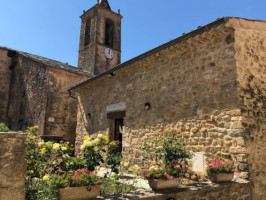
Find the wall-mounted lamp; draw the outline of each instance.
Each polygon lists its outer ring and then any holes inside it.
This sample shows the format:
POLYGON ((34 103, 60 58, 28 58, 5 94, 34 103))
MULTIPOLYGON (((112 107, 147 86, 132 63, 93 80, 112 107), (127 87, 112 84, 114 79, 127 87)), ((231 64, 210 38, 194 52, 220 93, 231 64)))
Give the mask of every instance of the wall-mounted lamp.
POLYGON ((145 110, 149 110, 151 107, 151 105, 148 101, 146 104, 145 102, 144 108, 145 110))
POLYGON ((107 75, 110 77, 112 77, 116 75, 112 72, 107 75))
POLYGON ((87 116, 88 119, 92 118, 91 117, 91 113, 88 113, 87 116))

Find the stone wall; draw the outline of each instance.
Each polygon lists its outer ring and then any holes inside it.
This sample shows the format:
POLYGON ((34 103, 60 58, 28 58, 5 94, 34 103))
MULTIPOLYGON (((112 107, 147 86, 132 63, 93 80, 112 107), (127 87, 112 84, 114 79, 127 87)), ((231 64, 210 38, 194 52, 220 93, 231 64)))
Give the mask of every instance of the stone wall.
POLYGON ((45 134, 49 135, 58 136, 64 136, 64 139, 68 141, 72 144, 76 143, 75 142, 76 122, 77 108, 77 101, 69 96, 68 89, 72 86, 81 82, 88 79, 88 77, 84 75, 84 76, 77 74, 68 72, 53 68, 48 68, 48 87, 47 100, 45 126, 45 134))
POLYGON ((13 199, 20 200, 25 200, 25 188, 26 168, 25 151, 26 147, 25 142, 26 138, 26 134, 10 133, 0 133, 0 200, 9 200, 13 199))
POLYGON ((3 49, 0 48, 0 90, 0 122, 2 122, 6 123, 7 121, 7 112, 9 97, 9 89, 11 78, 11 72, 10 67, 12 63, 12 59, 7 57, 7 50, 3 48, 3 49))
POLYGON ((1 79, 0 98, 0 122, 5 122, 11 130, 24 130, 30 126, 39 126, 41 135, 45 135, 64 136, 64 139, 69 141, 74 145, 76 123, 77 101, 70 97, 69 98, 68 89, 76 84, 88 79, 88 75, 70 72, 65 70, 54 68, 18 53, 11 58, 7 56, 9 50, 4 48, 0 50, 0 75, 1 79))
POLYGON ((37 125, 40 129, 40 134, 44 136, 45 126, 45 120, 47 103, 48 85, 47 67, 43 64, 41 64, 28 58, 22 56, 18 56, 18 64, 13 71, 14 75, 14 79, 11 84, 12 90, 11 90, 9 118, 11 127, 9 127, 13 130, 24 130, 28 127, 37 125))
POLYGON ((248 148, 247 150, 250 175, 251 180, 253 183, 252 192, 254 200, 258 200, 265 199, 266 193, 266 135, 265 137, 266 129, 266 53, 266 26, 261 22, 257 22, 257 26, 256 29, 250 30, 239 27, 235 32, 236 44, 235 46, 236 50, 238 78, 238 87, 239 101, 241 108, 241 113, 245 118, 243 124, 245 127, 245 138, 248 148))
POLYGON ((98 200, 104 199, 107 200, 165 200, 180 200, 178 199, 187 200, 251 200, 250 187, 250 183, 244 183, 231 182, 227 183, 219 184, 199 183, 194 185, 182 185, 177 189, 172 191, 168 191, 155 193, 151 191, 145 191, 128 193, 99 197, 98 200))
POLYGON ((234 30, 223 25, 219 25, 205 32, 136 62, 129 66, 114 72, 115 76, 111 77, 105 76, 77 89, 77 93, 79 93, 79 106, 76 144, 78 151, 84 136, 88 134, 109 133, 109 122, 106 116, 107 112, 105 108, 109 105, 121 102, 126 102, 126 115, 125 120, 126 132, 123 136, 123 152, 125 159, 133 163, 139 163, 139 158, 141 145, 145 138, 151 133, 168 127, 172 127, 178 129, 182 135, 189 137, 188 141, 189 145, 193 146, 200 145, 202 150, 209 152, 214 152, 209 159, 217 157, 227 159, 232 159, 230 152, 238 146, 235 141, 238 136, 227 132, 234 129, 238 125, 240 110, 234 111, 238 108, 237 97, 236 72, 236 61, 234 57, 234 30), (151 103, 151 110, 144 110, 144 105, 147 101, 151 103), (198 133, 194 136, 190 131, 194 127, 199 129, 198 133), (87 113, 92 113, 92 119, 87 119, 87 113))

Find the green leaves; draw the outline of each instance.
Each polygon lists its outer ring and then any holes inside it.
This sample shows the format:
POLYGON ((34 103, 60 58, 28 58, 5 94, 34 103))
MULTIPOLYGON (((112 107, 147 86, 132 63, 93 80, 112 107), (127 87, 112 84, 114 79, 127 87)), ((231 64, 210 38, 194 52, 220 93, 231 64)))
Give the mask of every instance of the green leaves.
POLYGON ((0 123, 0 132, 9 132, 9 128, 7 126, 6 127, 4 123, 0 123))

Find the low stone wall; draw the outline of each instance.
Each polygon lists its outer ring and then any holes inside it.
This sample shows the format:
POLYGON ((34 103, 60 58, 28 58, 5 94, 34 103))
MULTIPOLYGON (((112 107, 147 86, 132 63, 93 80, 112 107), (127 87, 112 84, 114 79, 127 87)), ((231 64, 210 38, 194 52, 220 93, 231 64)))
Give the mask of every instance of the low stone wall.
POLYGON ((25 151, 26 147, 25 142, 26 138, 26 134, 12 133, 0 133, 0 200, 25 200, 25 182, 26 170, 25 151))
POLYGON ((180 200, 178 199, 187 200, 251 200, 250 183, 246 182, 238 183, 240 182, 229 182, 227 183, 218 184, 208 183, 202 183, 187 185, 181 185, 178 189, 170 191, 161 192, 159 193, 155 193, 151 191, 143 191, 132 193, 128 193, 99 197, 98 200, 103 200, 101 199, 110 200, 138 200, 136 199, 145 200, 180 200))

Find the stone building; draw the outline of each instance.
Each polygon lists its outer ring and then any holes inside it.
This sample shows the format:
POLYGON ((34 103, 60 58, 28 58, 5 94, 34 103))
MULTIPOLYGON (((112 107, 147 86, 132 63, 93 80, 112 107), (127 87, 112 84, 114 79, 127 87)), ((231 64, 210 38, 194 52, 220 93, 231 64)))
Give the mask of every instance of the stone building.
POLYGON ((219 158, 227 161, 232 160, 238 164, 239 176, 252 180, 252 191, 253 199, 260 200, 265 198, 266 184, 265 179, 266 167, 266 139, 265 135, 266 95, 265 87, 266 73, 266 21, 226 17, 218 20, 162 45, 126 62, 105 71, 71 88, 70 91, 78 97, 78 107, 76 137, 76 149, 78 153, 84 137, 89 134, 93 137, 100 133, 107 134, 113 140, 119 140, 122 144, 122 152, 124 161, 140 164, 143 142, 154 132, 161 132, 169 126, 179 132, 181 137, 186 137, 188 148, 199 146, 201 151, 205 153, 205 166, 210 159, 219 158))
POLYGON ((0 95, 0 122, 4 122, 13 130, 23 130, 30 126, 38 125, 40 128, 40 135, 62 136, 73 144, 75 140, 76 116, 77 108, 76 100, 68 96, 68 88, 91 77, 90 73, 84 70, 70 66, 70 65, 30 54, 2 47, 0 47, 0 76, 1 80, 0 95))

